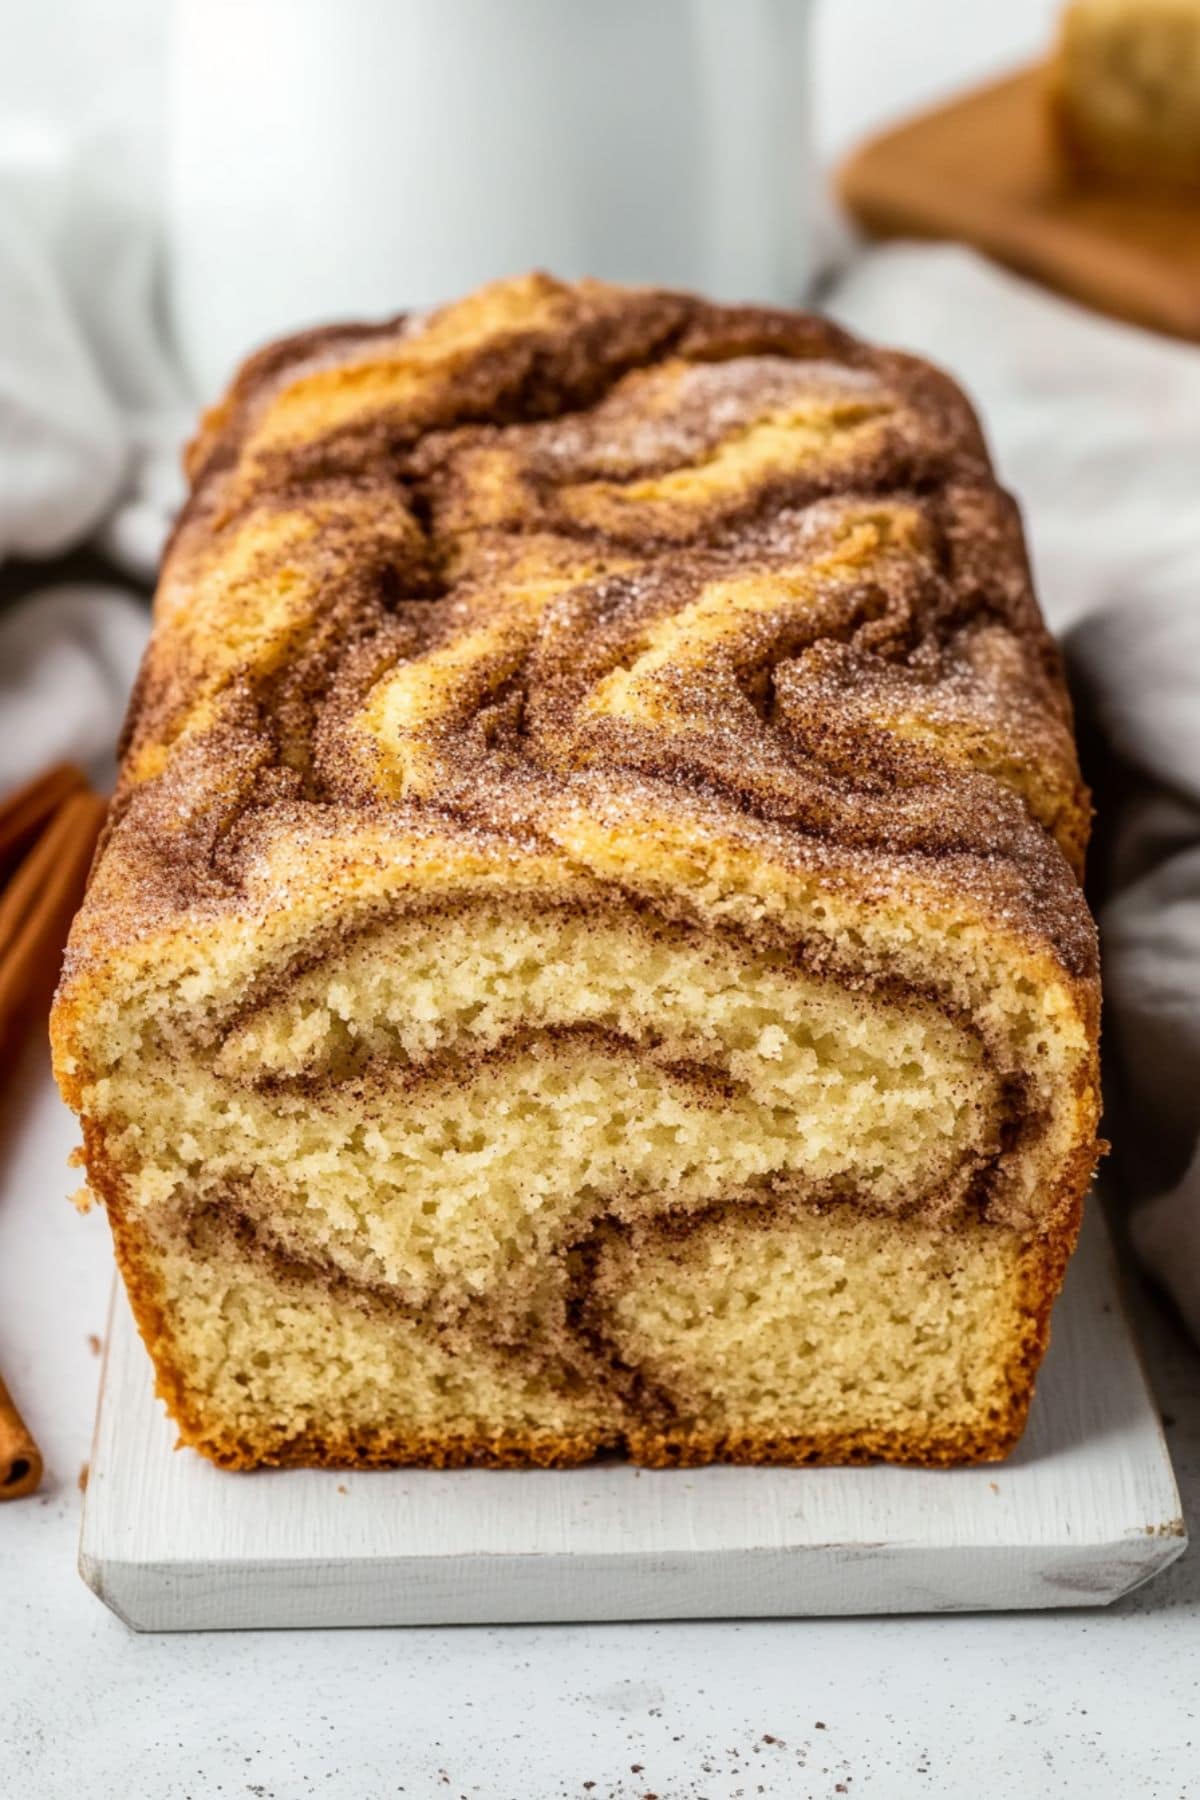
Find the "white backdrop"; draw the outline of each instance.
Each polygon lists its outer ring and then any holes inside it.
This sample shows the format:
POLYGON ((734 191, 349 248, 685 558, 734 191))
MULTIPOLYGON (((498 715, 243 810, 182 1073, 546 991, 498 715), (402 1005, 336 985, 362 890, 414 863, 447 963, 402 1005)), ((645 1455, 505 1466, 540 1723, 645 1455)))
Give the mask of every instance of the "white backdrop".
MULTIPOLYGON (((1047 42, 1058 7, 1055 0, 1006 0, 1004 5, 985 5, 976 0, 820 0, 814 42, 818 99, 818 140, 824 155, 837 154, 872 125, 953 89, 974 74, 984 75, 1033 55, 1047 42)), ((104 128, 117 123, 151 147, 162 130, 161 73, 165 59, 170 0, 8 0, 3 12, 0 64, 0 135, 31 121, 72 121, 104 128)), ((354 0, 327 0, 351 25, 354 0)), ((144 168, 151 180, 157 163, 151 151, 144 168)), ((564 4, 603 4, 603 0, 564 0, 564 4)))

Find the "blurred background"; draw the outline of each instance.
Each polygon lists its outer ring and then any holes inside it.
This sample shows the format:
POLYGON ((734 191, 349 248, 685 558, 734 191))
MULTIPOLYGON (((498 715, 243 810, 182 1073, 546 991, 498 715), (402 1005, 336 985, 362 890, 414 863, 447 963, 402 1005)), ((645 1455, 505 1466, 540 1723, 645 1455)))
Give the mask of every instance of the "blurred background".
MULTIPOLYGON (((831 0, 815 9, 812 38, 816 136, 824 156, 835 156, 883 122, 1038 55, 1048 47, 1060 9, 1058 0, 1014 0, 1002 7, 967 6, 959 0, 918 0, 901 7, 882 0, 831 0)), ((0 69, 0 111, 9 123, 26 118, 114 127, 123 134, 135 132, 147 148, 162 147, 166 125, 165 73, 173 7, 158 0, 108 0, 102 8, 83 0, 59 0, 52 6, 13 8, 5 21, 5 54, 0 69)), ((241 17, 254 9, 236 0, 211 0, 206 10, 221 19, 231 60, 241 17)), ((313 0, 295 0, 288 10, 295 19, 318 10, 338 13, 343 32, 352 31, 351 8, 314 7, 313 0)))

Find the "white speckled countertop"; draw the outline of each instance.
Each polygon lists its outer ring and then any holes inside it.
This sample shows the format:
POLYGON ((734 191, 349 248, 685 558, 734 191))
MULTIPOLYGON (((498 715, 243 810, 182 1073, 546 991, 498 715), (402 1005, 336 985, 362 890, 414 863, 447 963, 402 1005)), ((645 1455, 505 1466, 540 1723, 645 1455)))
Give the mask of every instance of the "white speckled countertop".
MULTIPOLYGON (((75 1570, 80 1471, 88 1452, 110 1279, 106 1224, 99 1215, 80 1220, 61 1198, 75 1183, 65 1164, 76 1134, 35 1051, 0 1095, 0 1366, 39 1434, 49 1474, 38 1498, 0 1509, 0 1792, 43 1800, 204 1800, 215 1795, 275 1800, 482 1796, 488 1799, 719 1800, 847 1795, 853 1800, 956 1796, 985 1784, 990 1800, 1079 1795, 1094 1800, 1185 1800, 1200 1792, 1200 1553, 1195 1549, 1152 1584, 1106 1612, 749 1623, 133 1636, 87 1591, 75 1570)), ((827 0, 820 25, 821 139, 828 155, 873 120, 1026 54, 1044 37, 1052 0, 1014 0, 995 18, 955 0, 827 0)), ((1200 1533, 1200 1357, 1143 1294, 1132 1296, 1194 1538, 1200 1533)))

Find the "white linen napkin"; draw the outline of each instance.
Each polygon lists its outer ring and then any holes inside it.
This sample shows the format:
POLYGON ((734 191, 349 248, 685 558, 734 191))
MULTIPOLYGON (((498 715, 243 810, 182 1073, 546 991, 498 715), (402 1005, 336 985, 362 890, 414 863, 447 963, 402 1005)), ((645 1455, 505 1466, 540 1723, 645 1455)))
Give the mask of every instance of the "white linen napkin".
MULTIPOLYGON (((0 143, 0 558, 50 558, 88 541, 138 581, 151 580, 168 524, 183 494, 178 452, 192 413, 183 382, 163 346, 155 309, 156 228, 150 209, 137 201, 138 183, 126 178, 119 143, 70 143, 58 137, 13 130, 0 143)), ((114 587, 85 584, 36 593, 0 614, 0 794, 64 756, 83 762, 102 781, 148 627, 146 607, 114 587)))

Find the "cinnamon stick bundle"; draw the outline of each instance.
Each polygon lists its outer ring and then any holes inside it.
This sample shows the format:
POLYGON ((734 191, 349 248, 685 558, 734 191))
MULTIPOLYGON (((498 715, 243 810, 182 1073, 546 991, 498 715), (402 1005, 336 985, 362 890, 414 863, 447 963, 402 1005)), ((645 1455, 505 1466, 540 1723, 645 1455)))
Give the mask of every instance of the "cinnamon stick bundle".
MULTIPOLYGON (((103 799, 88 789, 81 771, 62 764, 20 790, 0 806, 0 880, 6 883, 0 893, 0 1068, 7 1068, 24 1031, 47 1012, 57 978, 69 925, 82 897, 106 808, 103 799)), ((42 1459, 36 1443, 0 1377, 0 1501, 22 1498, 35 1491, 41 1481, 42 1459)))

